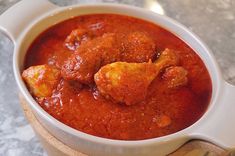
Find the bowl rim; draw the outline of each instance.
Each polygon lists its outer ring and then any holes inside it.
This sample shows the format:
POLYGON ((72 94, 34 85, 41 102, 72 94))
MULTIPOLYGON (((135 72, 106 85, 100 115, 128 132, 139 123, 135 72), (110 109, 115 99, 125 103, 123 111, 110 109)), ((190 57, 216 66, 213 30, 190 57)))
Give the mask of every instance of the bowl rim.
MULTIPOLYGON (((189 30, 184 26, 178 22, 164 15, 160 15, 148 10, 141 8, 122 4, 106 3, 97 3, 95 4, 88 4, 74 5, 66 7, 60 7, 56 9, 47 12, 38 18, 27 27, 20 37, 15 43, 13 61, 14 75, 18 86, 20 90, 24 97, 33 109, 33 112, 37 112, 40 116, 56 127, 63 131, 88 141, 93 142, 112 145, 133 146, 140 146, 143 144, 150 144, 160 142, 164 142, 181 137, 190 137, 190 132, 195 131, 192 129, 198 128, 202 122, 205 122, 212 112, 216 106, 216 102, 219 97, 219 93, 222 87, 222 78, 221 73, 217 64, 214 57, 208 47, 202 41, 199 37, 189 30), (82 8, 88 8, 103 7, 114 8, 123 10, 127 9, 140 14, 147 14, 158 18, 163 20, 172 26, 177 28, 181 30, 184 36, 186 35, 196 42, 196 43, 205 53, 209 57, 209 61, 213 67, 215 72, 210 74, 211 80, 216 82, 211 82, 214 87, 214 83, 216 83, 217 89, 212 89, 212 95, 210 103, 205 113, 193 124, 177 132, 168 135, 155 138, 146 139, 142 140, 117 140, 99 137, 85 133, 81 131, 75 129, 68 126, 56 119, 40 107, 40 106, 33 98, 29 92, 21 77, 21 73, 19 67, 19 57, 21 53, 19 50, 24 42, 25 36, 28 32, 34 29, 34 25, 45 19, 49 18, 53 16, 57 16, 61 13, 63 14, 68 11, 75 10, 82 8), (216 77, 216 79, 213 78, 216 77)), ((159 24, 162 27, 167 30, 176 35, 173 30, 169 30, 159 24)), ((153 18, 151 22, 156 24, 153 18)), ((192 48, 184 39, 183 41, 187 44, 192 48)), ((177 34, 177 35, 182 41, 182 38, 177 34)), ((203 56, 198 56, 202 59, 203 59, 203 56)), ((124 12, 123 15, 127 15, 124 12)), ((198 54, 197 51, 193 50, 198 54)), ((51 24, 48 28, 52 26, 51 24)), ((207 64, 203 61, 205 65, 207 64)), ((210 71, 208 68, 207 66, 208 71, 210 71)), ((106 13, 105 11, 102 13, 106 13)), ((144 19, 148 21, 150 20, 144 19)))

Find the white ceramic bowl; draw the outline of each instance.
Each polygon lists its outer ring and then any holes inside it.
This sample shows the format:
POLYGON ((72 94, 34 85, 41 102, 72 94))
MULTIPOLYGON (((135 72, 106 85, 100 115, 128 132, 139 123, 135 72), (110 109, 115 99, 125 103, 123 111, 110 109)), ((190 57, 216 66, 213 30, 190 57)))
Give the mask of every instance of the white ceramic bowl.
POLYGON ((200 39, 186 28, 177 22, 167 17, 139 8, 124 5, 110 4, 100 4, 78 5, 67 7, 58 7, 45 0, 39 0, 35 1, 29 0, 22 0, 0 16, 0 29, 7 34, 14 43, 14 74, 20 91, 24 96, 37 118, 50 133, 63 142, 73 148, 90 155, 98 155, 103 156, 107 155, 118 156, 122 155, 137 156, 165 155, 172 152, 187 141, 191 139, 201 139, 209 141, 222 147, 230 149, 235 147, 235 87, 228 84, 223 79, 217 64, 211 52, 200 39), (111 13, 131 16, 150 21, 159 25, 173 33, 187 43, 201 58, 205 64, 211 76, 213 87, 213 91, 211 101, 209 107, 203 117, 191 126, 185 129, 173 134, 158 138, 149 139, 138 141, 121 141, 102 138, 83 133, 67 126, 55 119, 42 109, 32 97, 28 91, 21 77, 21 73, 23 69, 23 62, 27 49, 31 43, 42 31, 55 24, 71 17, 87 14, 93 14, 95 13, 111 13))

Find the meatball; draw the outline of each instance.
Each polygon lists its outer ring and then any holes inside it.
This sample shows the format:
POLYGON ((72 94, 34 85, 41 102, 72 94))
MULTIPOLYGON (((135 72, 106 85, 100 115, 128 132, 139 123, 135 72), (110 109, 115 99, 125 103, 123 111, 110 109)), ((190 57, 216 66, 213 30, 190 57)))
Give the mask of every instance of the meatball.
POLYGON ((157 54, 156 51, 156 46, 153 40, 147 33, 141 32, 133 32, 129 34, 123 39, 123 50, 124 48, 122 55, 122 61, 129 62, 141 63, 142 62, 147 62, 151 59, 152 61, 157 54))
POLYGON ((73 54, 67 59, 62 67, 62 76, 67 80, 75 80, 80 82, 84 84, 89 84, 93 83, 94 79, 94 74, 98 71, 101 66, 120 60, 120 47, 117 41, 115 34, 109 33, 107 33, 100 37, 98 37, 83 44, 78 48, 74 54, 73 54))

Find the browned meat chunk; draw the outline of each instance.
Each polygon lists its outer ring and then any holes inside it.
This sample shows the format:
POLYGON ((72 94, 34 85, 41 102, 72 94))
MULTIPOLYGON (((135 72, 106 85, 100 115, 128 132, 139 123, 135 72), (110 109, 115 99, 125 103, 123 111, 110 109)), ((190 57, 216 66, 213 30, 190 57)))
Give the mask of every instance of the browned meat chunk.
POLYGON ((187 76, 188 72, 183 67, 175 66, 176 67, 171 67, 167 68, 164 74, 163 75, 163 79, 167 81, 168 87, 169 88, 176 88, 181 86, 185 86, 187 84, 188 80, 187 76))
POLYGON ((87 84, 91 83, 93 80, 93 76, 99 69, 101 65, 101 61, 100 56, 95 53, 84 53, 80 54, 75 54, 70 57, 65 63, 62 68, 62 77, 68 80, 77 80, 82 83, 87 84))
POLYGON ((79 28, 81 29, 76 29, 71 32, 70 35, 68 35, 65 41, 65 45, 69 50, 73 50, 73 51, 77 49, 81 44, 91 39, 92 38, 92 34, 86 30, 84 29, 83 29, 79 28))
POLYGON ((110 34, 105 34, 102 36, 86 42, 80 46, 77 50, 72 56, 67 59, 62 67, 62 77, 68 80, 76 80, 80 82, 85 84, 89 84, 93 82, 94 80, 94 74, 98 71, 101 66, 120 60, 120 47, 118 44, 115 34, 109 33, 110 34))
POLYGON ((154 57, 157 53, 156 52, 156 46, 154 42, 150 36, 143 32, 135 32, 131 33, 124 38, 123 43, 124 50, 122 56, 122 61, 127 62, 134 62, 136 63, 147 62, 151 59, 152 61, 154 57))

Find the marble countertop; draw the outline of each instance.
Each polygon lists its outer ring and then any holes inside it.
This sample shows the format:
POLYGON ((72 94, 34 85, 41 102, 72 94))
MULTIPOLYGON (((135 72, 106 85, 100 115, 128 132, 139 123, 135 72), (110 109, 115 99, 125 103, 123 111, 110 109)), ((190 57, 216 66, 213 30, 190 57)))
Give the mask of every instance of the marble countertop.
MULTIPOLYGON (((79 3, 98 2, 103 2, 122 3, 139 6, 140 7, 146 7, 154 11, 162 13, 182 23, 195 33, 207 44, 214 54, 219 64, 225 79, 229 82, 235 85, 235 8, 235 0, 188 0, 141 0, 72 0, 68 1, 62 0, 50 0, 54 3, 61 6, 79 3)), ((0 33, 0 156, 45 156, 46 154, 42 148, 32 129, 26 120, 21 109, 17 95, 18 91, 14 78, 12 68, 13 43, 4 35, 0 33)), ((20 0, 0 0, 0 14, 8 8, 20 0)))

